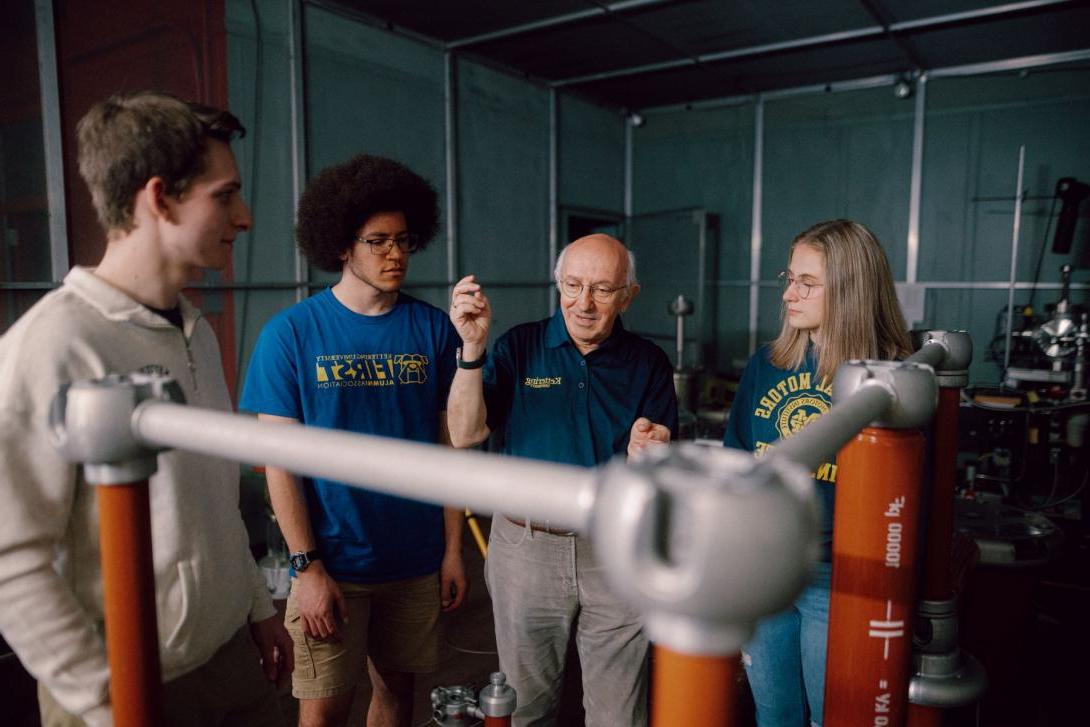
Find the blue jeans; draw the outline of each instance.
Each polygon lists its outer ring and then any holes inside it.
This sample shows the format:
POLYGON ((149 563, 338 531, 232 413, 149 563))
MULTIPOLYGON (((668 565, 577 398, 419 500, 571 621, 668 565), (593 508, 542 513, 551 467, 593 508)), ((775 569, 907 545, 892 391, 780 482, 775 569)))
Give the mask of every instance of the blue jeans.
POLYGON ((754 638, 743 648, 743 659, 756 706, 758 727, 801 727, 808 724, 820 727, 822 721, 828 624, 831 563, 817 563, 811 582, 790 608, 758 623, 754 638))

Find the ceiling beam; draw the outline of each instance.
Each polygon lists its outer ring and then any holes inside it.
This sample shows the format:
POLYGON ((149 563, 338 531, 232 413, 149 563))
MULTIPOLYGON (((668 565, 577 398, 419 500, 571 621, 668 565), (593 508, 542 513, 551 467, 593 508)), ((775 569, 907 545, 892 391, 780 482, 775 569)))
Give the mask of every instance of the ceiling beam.
POLYGON ((666 3, 673 0, 623 0, 607 4, 596 4, 586 10, 551 17, 474 36, 467 37, 448 42, 445 46, 447 50, 453 50, 528 33, 559 27, 590 19, 666 3))
POLYGON ((882 5, 879 0, 858 0, 868 14, 887 31, 887 35, 897 46, 913 69, 921 68, 925 65, 909 39, 901 35, 889 33, 889 28, 894 23, 893 19, 882 5))
MULTIPOLYGON (((922 72, 930 79, 963 77, 1024 70, 1085 61, 1090 61, 1090 48, 1078 50, 1017 57, 964 65, 929 69, 922 72)), ((813 94, 863 90, 892 85, 902 77, 894 73, 867 77, 765 91, 760 94, 765 101, 813 94)), ((755 102, 757 94, 748 93, 633 109, 644 115, 682 111, 711 110, 755 102)))
POLYGON ((877 39, 886 36, 929 30, 987 19, 993 19, 1057 6, 1074 5, 1080 0, 1024 0, 996 6, 893 23, 887 26, 879 25, 780 42, 701 54, 694 57, 630 67, 556 80, 552 84, 557 87, 563 87, 704 64, 747 58, 861 40, 877 39))

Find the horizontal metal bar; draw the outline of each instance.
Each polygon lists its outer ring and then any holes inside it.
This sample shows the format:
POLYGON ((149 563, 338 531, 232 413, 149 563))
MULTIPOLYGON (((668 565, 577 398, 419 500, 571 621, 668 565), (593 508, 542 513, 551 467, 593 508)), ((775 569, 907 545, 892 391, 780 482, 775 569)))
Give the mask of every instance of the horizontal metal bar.
POLYGON ((455 40, 446 44, 446 49, 452 50, 527 33, 544 30, 615 13, 662 4, 672 0, 623 0, 625 1, 596 6, 585 10, 547 18, 455 40))
POLYGON ((918 31, 985 18, 990 19, 1056 5, 1073 4, 1074 0, 1030 0, 1026 2, 1011 3, 995 7, 935 16, 891 24, 888 28, 877 25, 778 42, 701 54, 691 58, 681 58, 669 61, 617 69, 556 80, 553 84, 556 88, 649 73, 693 65, 734 60, 841 43, 883 37, 887 35, 918 31))
POLYGON ((1022 2, 1017 2, 948 14, 892 23, 889 27, 890 33, 901 33, 912 31, 924 30, 941 26, 988 19, 1030 11, 1056 6, 1075 4, 1075 0, 1027 0, 1022 2))
POLYGON ((60 286, 61 282, 50 282, 44 281, 42 282, 0 282, 0 290, 21 291, 44 290, 50 290, 60 286))
POLYGON ((491 513, 499 510, 514 515, 525 514, 559 527, 585 532, 596 495, 597 471, 587 468, 495 455, 409 441, 292 424, 263 422, 251 417, 150 400, 138 406, 132 417, 132 432, 143 444, 181 449, 242 462, 275 466, 302 476, 318 477, 413 499, 491 513), (474 487, 458 487, 470 478, 474 487))
POLYGON ((845 400, 835 404, 825 413, 796 434, 775 444, 765 458, 785 458, 813 471, 834 455, 863 428, 882 416, 893 401, 891 392, 882 386, 864 385, 845 400))
MULTIPOLYGON (((918 281, 912 285, 927 289, 976 290, 1006 290, 1010 285, 1008 281, 997 282, 918 281)), ((1062 289, 1063 285, 1059 282, 1041 282, 1035 283, 1027 281, 1013 284, 1016 289, 1023 290, 1036 288, 1040 290, 1062 289)), ((723 281, 706 281, 711 285, 724 288, 741 287, 748 287, 752 283, 747 280, 727 280, 723 281)), ((755 283, 760 288, 778 288, 782 286, 782 282, 777 280, 766 280, 755 283)), ((1090 282, 1076 282, 1069 285, 1072 290, 1083 290, 1090 289, 1090 282)))
MULTIPOLYGON (((1034 68, 1086 60, 1090 59, 1090 48, 1068 52, 1025 56, 967 65, 926 70, 929 79, 971 76, 1034 68)), ((765 92, 765 98, 781 98, 809 94, 845 92, 892 85, 902 78, 897 74, 880 75, 824 84, 812 84, 765 92)), ((685 103, 663 105, 638 109, 642 115, 694 110, 709 110, 755 102, 755 94, 739 94, 685 103)))
POLYGON ((1090 59, 1090 49, 1080 49, 1071 51, 1041 54, 1011 58, 1001 60, 936 69, 928 71, 929 78, 957 77, 977 75, 1034 68, 1081 61, 1090 59))
POLYGON ((440 50, 444 49, 444 43, 437 39, 393 23, 383 18, 333 0, 301 0, 304 5, 309 5, 338 16, 393 33, 435 49, 440 50))

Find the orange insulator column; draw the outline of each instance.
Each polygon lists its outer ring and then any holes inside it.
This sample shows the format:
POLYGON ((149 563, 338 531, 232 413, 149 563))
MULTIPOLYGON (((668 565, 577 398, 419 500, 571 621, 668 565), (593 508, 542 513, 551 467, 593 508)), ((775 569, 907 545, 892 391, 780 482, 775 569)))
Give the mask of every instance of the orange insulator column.
MULTIPOLYGON (((953 536, 958 426, 960 387, 944 387, 939 390, 939 399, 932 430, 933 467, 926 546, 920 595, 925 601, 945 601, 953 597, 953 587, 950 563, 953 536)), ((941 727, 944 721, 945 709, 909 703, 907 723, 911 727, 941 727)))
POLYGON ((939 400, 933 427, 933 460, 932 489, 928 520, 928 533, 921 591, 922 598, 935 601, 949 599, 953 594, 950 564, 954 522, 954 501, 956 482, 958 424, 960 393, 960 387, 941 387, 939 394, 939 400))
POLYGON ((912 652, 911 630, 916 604, 916 555, 919 532, 920 499, 924 438, 919 431, 865 428, 839 452, 833 547, 833 564, 823 724, 827 727, 899 727, 905 721, 912 652))
POLYGON ((160 671, 148 486, 147 480, 132 483, 101 485, 96 490, 99 513, 105 620, 106 644, 110 673, 110 693, 114 725, 118 727, 152 727, 161 723, 160 671))
POLYGON ((739 661, 739 653, 728 656, 701 656, 684 654, 655 645, 652 705, 652 727, 728 727, 735 722, 735 683, 739 661))

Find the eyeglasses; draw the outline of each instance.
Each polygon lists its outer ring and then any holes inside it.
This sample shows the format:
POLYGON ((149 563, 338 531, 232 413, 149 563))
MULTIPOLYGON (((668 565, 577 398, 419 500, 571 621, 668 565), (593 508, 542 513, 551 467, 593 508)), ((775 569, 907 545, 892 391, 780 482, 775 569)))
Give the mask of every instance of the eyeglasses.
POLYGON ((420 237, 412 232, 391 237, 357 238, 356 242, 367 243, 372 254, 382 256, 389 255, 395 244, 401 252, 410 255, 420 250, 420 237))
POLYGON ((578 298, 582 293, 585 288, 589 288, 592 299, 599 303, 608 303, 613 299, 617 292, 623 290, 627 286, 622 286, 614 288, 610 288, 598 285, 588 285, 578 281, 566 279, 558 282, 557 287, 567 298, 578 298))
POLYGON ((782 282, 783 288, 785 292, 793 285, 795 286, 799 296, 802 299, 809 299, 814 289, 823 287, 823 284, 802 282, 791 275, 789 271, 783 270, 778 273, 778 277, 782 282))

